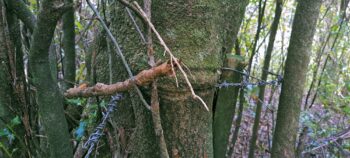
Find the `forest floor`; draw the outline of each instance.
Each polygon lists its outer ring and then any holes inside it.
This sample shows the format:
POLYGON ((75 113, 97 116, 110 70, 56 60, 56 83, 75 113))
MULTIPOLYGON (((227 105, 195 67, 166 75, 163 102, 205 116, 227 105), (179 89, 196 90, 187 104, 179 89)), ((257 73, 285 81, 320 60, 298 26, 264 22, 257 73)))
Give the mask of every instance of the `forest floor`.
MULTIPOLYGON (((305 140, 304 138, 306 152, 307 151, 328 143, 329 144, 312 152, 315 156, 320 157, 331 157, 332 148, 330 143, 324 140, 329 140, 329 138, 334 138, 339 132, 345 131, 349 133, 350 136, 350 118, 330 108, 326 108, 321 104, 317 103, 312 106, 312 108, 301 112, 299 134, 304 127, 308 127, 305 140)), ((272 107, 263 106, 261 117, 257 148, 255 153, 256 157, 261 158, 269 158, 272 145, 272 132, 274 128, 272 125, 276 118, 276 114, 277 110, 272 110, 278 108, 270 108, 272 107)), ((250 105, 245 107, 238 139, 236 144, 234 153, 232 157, 237 158, 244 158, 248 157, 249 146, 249 142, 251 138, 252 128, 254 121, 255 113, 255 109, 256 105, 252 102, 250 105)), ((278 97, 274 97, 272 103, 277 106, 278 102, 278 97)), ((349 143, 349 138, 346 142, 349 143)))

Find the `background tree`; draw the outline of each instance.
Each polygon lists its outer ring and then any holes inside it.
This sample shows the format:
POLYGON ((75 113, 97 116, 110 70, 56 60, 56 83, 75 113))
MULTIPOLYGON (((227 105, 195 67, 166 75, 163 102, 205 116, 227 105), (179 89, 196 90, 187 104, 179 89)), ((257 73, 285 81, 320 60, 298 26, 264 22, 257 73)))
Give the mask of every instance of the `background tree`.
POLYGON ((271 157, 295 157, 295 149, 296 135, 299 123, 300 107, 306 76, 307 69, 309 62, 311 48, 319 12, 319 9, 321 4, 321 0, 299 0, 295 15, 288 52, 286 63, 284 79, 282 85, 280 100, 278 109, 276 127, 274 134, 272 152, 271 157))
MULTIPOLYGON (((282 11, 283 4, 283 0, 277 0, 276 3, 275 14, 273 22, 271 28, 271 32, 269 37, 269 41, 264 60, 264 64, 262 69, 262 73, 261 80, 267 80, 269 67, 270 67, 270 62, 275 41, 276 35, 277 35, 278 27, 282 11)), ((257 104, 256 111, 256 113, 253 127, 252 132, 252 137, 250 141, 249 150, 249 157, 252 158, 254 157, 254 153, 256 146, 256 141, 258 136, 258 132, 260 120, 261 110, 262 112, 262 107, 265 102, 265 86, 261 86, 260 88, 259 86, 259 100, 257 104)))
POLYGON ((38 16, 38 20, 35 28, 33 34, 29 58, 30 70, 32 74, 32 78, 30 79, 36 89, 36 97, 39 109, 38 111, 48 139, 51 157, 72 157, 73 152, 69 138, 67 123, 64 115, 63 102, 62 96, 59 92, 58 86, 50 72, 51 72, 48 56, 49 48, 53 37, 57 22, 64 11, 65 4, 64 7, 55 8, 56 4, 63 4, 58 1, 51 1, 46 0, 42 1, 40 10, 38 16), (60 128, 60 132, 56 131, 60 128))

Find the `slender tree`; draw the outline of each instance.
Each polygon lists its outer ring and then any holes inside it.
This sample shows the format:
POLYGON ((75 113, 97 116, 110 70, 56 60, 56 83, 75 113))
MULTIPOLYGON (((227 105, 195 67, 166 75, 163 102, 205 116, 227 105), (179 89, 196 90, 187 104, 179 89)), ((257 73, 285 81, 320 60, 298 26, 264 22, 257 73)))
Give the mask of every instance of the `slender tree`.
MULTIPOLYGON (((337 31, 338 32, 334 34, 330 33, 327 39, 327 43, 325 43, 325 45, 322 51, 326 51, 328 53, 327 54, 324 60, 324 64, 321 66, 320 75, 319 75, 317 83, 314 82, 316 82, 317 78, 317 71, 314 73, 316 73, 310 87, 309 91, 311 92, 312 89, 315 83, 315 93, 312 97, 311 97, 309 92, 308 94, 311 98, 310 97, 311 102, 309 106, 309 108, 311 108, 315 101, 317 97, 320 86, 322 82, 322 78, 324 74, 324 72, 327 72, 326 68, 328 63, 331 58, 331 54, 330 52, 334 50, 337 45, 339 38, 341 38, 341 37, 343 33, 342 31, 344 27, 344 25, 347 25, 349 18, 346 17, 346 10, 348 5, 350 1, 348 0, 342 0, 340 4, 340 11, 339 9, 340 21, 339 26, 337 31)), ((334 72, 331 67, 331 71, 329 71, 330 73, 334 72)))
POLYGON ((274 133, 271 157, 273 158, 288 157, 295 157, 295 149, 296 137, 298 130, 300 110, 300 106, 306 79, 306 74, 309 62, 311 48, 319 12, 322 1, 320 0, 299 0, 298 3, 294 19, 286 63, 284 79, 282 85, 281 95, 279 100, 279 104, 277 116, 276 128, 274 133))
MULTIPOLYGON (((271 31, 268 45, 265 56, 261 79, 266 80, 268 76, 268 74, 267 70, 269 70, 270 62, 273 49, 276 35, 278 30, 278 27, 282 11, 283 1, 284 0, 277 0, 276 3, 275 15, 274 20, 271 27, 271 31)), ((254 158, 254 153, 256 145, 256 141, 258 136, 259 125, 260 121, 260 117, 263 103, 264 103, 265 93, 265 86, 261 86, 259 90, 259 100, 257 104, 255 115, 255 118, 252 133, 252 137, 250 141, 249 152, 248 158, 254 158)))
POLYGON ((51 157, 72 157, 72 147, 69 138, 67 123, 64 115, 64 111, 62 101, 62 97, 59 92, 57 84, 52 77, 50 67, 48 56, 49 48, 53 37, 57 22, 65 10, 69 6, 57 0, 52 1, 50 0, 43 0, 41 3, 41 7, 38 16, 38 20, 33 34, 30 51, 29 62, 32 75, 31 81, 36 90, 36 98, 39 110, 39 115, 48 139, 51 157))
POLYGON ((258 21, 256 33, 254 38, 254 42, 253 47, 251 50, 252 51, 249 59, 248 72, 251 73, 252 66, 253 62, 253 59, 255 55, 257 50, 257 46, 260 36, 260 34, 262 30, 263 19, 265 14, 265 11, 267 0, 263 1, 264 0, 259 0, 259 9, 258 7, 259 12, 258 17, 258 21))
MULTIPOLYGON (((72 7, 65 12, 63 16, 63 41, 64 59, 63 63, 64 81, 64 89, 70 88, 74 86, 75 80, 75 73, 76 69, 75 62, 75 55, 76 57, 75 50, 75 35, 74 8, 72 7)), ((73 0, 65 0, 66 3, 73 3, 73 0)))
MULTIPOLYGON (((226 153, 229 138, 230 130, 235 112, 238 93, 239 88, 233 87, 229 87, 217 90, 217 96, 214 108, 213 139, 214 137, 214 157, 224 157, 226 153)), ((245 9, 248 4, 248 0, 224 0, 221 5, 224 9, 222 22, 223 28, 222 38, 223 42, 223 47, 222 52, 224 56, 224 67, 236 69, 241 61, 232 58, 232 50, 235 43, 240 26, 244 17, 245 9), (227 22, 228 18, 231 22, 227 22)), ((223 71, 220 80, 230 82, 239 82, 240 74, 236 73, 232 71, 223 71)))

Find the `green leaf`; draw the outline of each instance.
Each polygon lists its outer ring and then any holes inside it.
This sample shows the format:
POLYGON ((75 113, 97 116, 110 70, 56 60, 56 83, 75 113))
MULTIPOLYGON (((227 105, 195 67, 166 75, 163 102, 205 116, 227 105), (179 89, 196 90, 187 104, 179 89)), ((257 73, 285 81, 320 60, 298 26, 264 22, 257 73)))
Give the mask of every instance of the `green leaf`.
POLYGON ((21 121, 19 117, 17 116, 11 120, 11 124, 9 125, 14 126, 21 124, 21 121))
POLYGON ((333 33, 337 33, 338 29, 339 29, 339 25, 333 25, 331 28, 331 32, 333 33))
POLYGON ((79 32, 82 30, 83 30, 83 26, 82 25, 79 21, 75 21, 75 25, 79 32))
POLYGON ((67 99, 67 102, 70 104, 78 106, 81 106, 83 102, 83 100, 78 98, 79 99, 67 99))

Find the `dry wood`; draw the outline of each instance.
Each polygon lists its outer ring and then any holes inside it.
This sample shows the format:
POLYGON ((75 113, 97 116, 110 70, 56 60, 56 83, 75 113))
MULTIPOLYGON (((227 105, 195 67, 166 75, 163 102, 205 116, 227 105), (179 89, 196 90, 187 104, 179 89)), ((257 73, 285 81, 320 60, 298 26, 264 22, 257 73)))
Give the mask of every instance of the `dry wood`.
POLYGON ((116 93, 117 92, 121 92, 129 90, 133 88, 135 83, 138 86, 143 86, 148 85, 157 78, 160 77, 174 74, 172 67, 175 63, 171 64, 170 61, 169 61, 160 65, 147 70, 142 71, 133 78, 129 79, 126 80, 122 82, 118 82, 114 84, 108 85, 102 83, 98 83, 94 86, 85 88, 78 88, 80 87, 72 88, 68 89, 64 94, 65 98, 84 97, 101 96, 112 95, 116 93))

